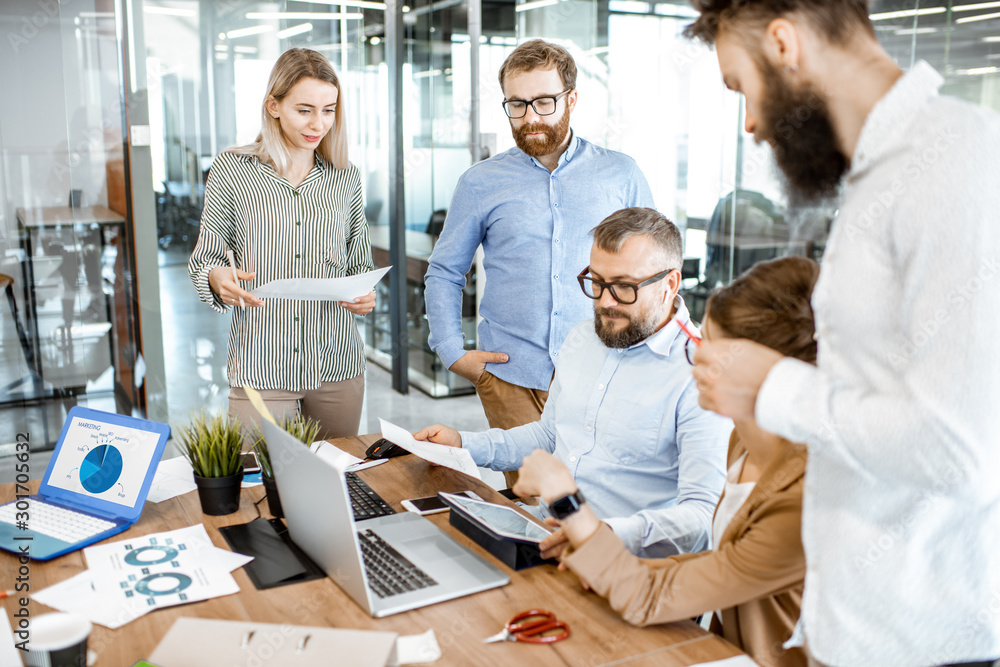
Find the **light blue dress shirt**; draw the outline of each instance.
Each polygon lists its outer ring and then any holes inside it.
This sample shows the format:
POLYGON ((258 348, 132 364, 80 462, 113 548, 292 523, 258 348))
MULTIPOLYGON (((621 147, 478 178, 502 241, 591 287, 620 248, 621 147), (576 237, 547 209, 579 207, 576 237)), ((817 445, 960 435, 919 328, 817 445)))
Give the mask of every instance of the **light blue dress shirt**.
POLYGON ((516 470, 524 457, 539 448, 550 452, 570 468, 577 483, 598 516, 607 522, 633 553, 647 557, 661 557, 677 553, 696 552, 710 548, 711 519, 725 482, 727 451, 732 422, 699 407, 697 390, 683 349, 686 338, 677 324, 677 318, 690 326, 689 311, 678 296, 676 317, 650 338, 627 349, 608 349, 595 334, 592 319, 575 326, 563 345, 549 397, 539 421, 508 430, 494 429, 481 433, 461 432, 463 444, 478 465, 498 470, 516 470))
POLYGON ((458 181, 442 234, 431 256, 425 279, 425 298, 430 329, 429 344, 448 368, 465 353, 461 319, 462 290, 479 245, 484 246, 485 290, 479 307, 478 350, 508 353, 508 363, 487 365, 486 370, 502 380, 525 388, 548 389, 559 349, 571 328, 593 314, 591 301, 583 294, 575 278, 588 265, 592 240, 589 232, 612 212, 631 206, 654 207, 650 188, 634 160, 621 153, 598 147, 574 135, 553 172, 516 147, 470 167, 458 181))

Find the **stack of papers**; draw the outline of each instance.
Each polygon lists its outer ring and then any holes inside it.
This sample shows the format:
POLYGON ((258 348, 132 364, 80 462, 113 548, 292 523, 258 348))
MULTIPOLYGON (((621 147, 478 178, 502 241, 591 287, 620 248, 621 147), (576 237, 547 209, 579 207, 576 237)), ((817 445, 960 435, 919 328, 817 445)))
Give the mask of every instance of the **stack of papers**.
POLYGON ((250 293, 262 298, 275 298, 310 301, 351 301, 370 292, 378 282, 392 267, 391 266, 347 277, 325 279, 311 278, 277 279, 255 289, 250 293))
POLYGON ((230 573, 250 561, 252 557, 217 548, 211 543, 203 524, 89 547, 84 550, 89 569, 69 579, 31 595, 35 601, 66 612, 76 613, 92 622, 114 629, 155 609, 237 593, 240 588, 230 573))

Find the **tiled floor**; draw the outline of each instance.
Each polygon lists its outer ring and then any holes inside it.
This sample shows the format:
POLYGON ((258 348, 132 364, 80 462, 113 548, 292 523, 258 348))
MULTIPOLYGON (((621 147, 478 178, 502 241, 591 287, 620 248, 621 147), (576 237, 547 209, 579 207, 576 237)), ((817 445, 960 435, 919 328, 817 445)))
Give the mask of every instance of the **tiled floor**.
MULTIPOLYGON (((225 410, 228 387, 224 373, 229 318, 218 314, 197 300, 183 263, 160 267, 161 295, 169 422, 173 426, 185 424, 193 412, 203 409, 212 411, 225 410)), ((414 388, 405 396, 391 390, 391 374, 369 362, 366 378, 367 384, 361 431, 365 433, 378 432, 379 416, 412 431, 434 423, 442 423, 463 430, 479 430, 487 428, 485 416, 476 395, 434 400, 414 388)), ((51 405, 43 407, 0 409, 0 483, 14 481, 12 446, 18 432, 31 431, 33 441, 42 442, 46 423, 52 440, 56 438, 65 414, 65 406, 51 405)), ((1 362, 8 357, 3 376, 16 377, 17 363, 9 356, 18 348, 13 328, 6 321, 3 325, 1 362)), ((31 477, 41 477, 50 456, 50 452, 37 452, 32 456, 31 477)), ((102 400, 90 400, 88 406, 114 411, 114 400, 106 397, 102 400)), ((502 475, 485 470, 484 478, 491 484, 502 485, 502 475)), ((179 454, 171 443, 165 453, 167 459, 179 454)))

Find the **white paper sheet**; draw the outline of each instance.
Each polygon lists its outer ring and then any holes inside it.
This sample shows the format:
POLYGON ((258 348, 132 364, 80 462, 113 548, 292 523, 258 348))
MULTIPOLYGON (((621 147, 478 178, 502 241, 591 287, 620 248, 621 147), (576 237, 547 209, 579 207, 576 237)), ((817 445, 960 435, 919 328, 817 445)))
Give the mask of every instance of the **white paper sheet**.
POLYGON ((308 301, 313 300, 351 301, 370 292, 378 281, 392 268, 391 266, 347 277, 326 279, 312 278, 278 279, 267 283, 250 292, 260 298, 279 298, 308 301))
MULTIPOLYGON (((123 602, 120 596, 106 592, 102 586, 99 590, 94 580, 95 570, 88 569, 70 578, 30 595, 33 600, 62 611, 79 614, 94 623, 115 629, 163 605, 137 605, 123 602)), ((162 543, 169 535, 176 545, 179 541, 184 543, 190 559, 210 565, 212 569, 228 573, 251 561, 252 557, 218 548, 213 545, 202 524, 179 530, 151 535, 133 540, 125 540, 89 548, 84 552, 91 564, 91 558, 100 559, 103 554, 125 554, 120 545, 129 544, 136 549, 154 539, 162 543)))
POLYGON ((153 608, 141 609, 123 605, 117 598, 99 593, 93 588, 93 573, 88 569, 74 576, 57 584, 48 587, 31 595, 32 600, 62 611, 77 614, 96 624, 115 629, 143 615, 153 608))
POLYGON ((365 461, 350 466, 345 470, 348 472, 356 472, 380 465, 388 462, 389 459, 375 459, 377 460, 365 461))
POLYGON ((158 466, 146 500, 158 503, 173 497, 193 491, 197 488, 193 478, 193 469, 185 457, 181 456, 172 459, 162 460, 158 466))
POLYGON ((382 435, 385 439, 430 462, 456 470, 481 480, 481 475, 469 452, 464 449, 415 440, 409 432, 380 418, 382 435))
POLYGON ((314 453, 321 459, 339 471, 349 469, 354 466, 363 461, 363 459, 358 458, 338 448, 326 441, 316 441, 310 446, 310 450, 314 453))
POLYGON ((240 588, 230 573, 231 566, 248 562, 248 557, 214 547, 208 537, 202 524, 187 528, 96 545, 83 550, 93 578, 93 586, 99 595, 116 601, 125 613, 135 613, 237 593, 240 588))
POLYGON ((442 653, 433 628, 421 634, 398 637, 396 641, 396 650, 397 664, 401 665, 410 664, 429 663, 441 659, 442 653))

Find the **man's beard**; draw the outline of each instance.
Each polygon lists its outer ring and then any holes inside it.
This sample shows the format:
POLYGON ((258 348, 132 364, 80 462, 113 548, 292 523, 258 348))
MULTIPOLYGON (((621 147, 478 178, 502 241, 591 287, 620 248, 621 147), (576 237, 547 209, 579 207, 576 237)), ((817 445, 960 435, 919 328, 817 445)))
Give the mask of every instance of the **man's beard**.
POLYGON ((512 128, 513 137, 518 148, 528 155, 536 158, 551 154, 556 151, 565 139, 569 131, 570 114, 568 108, 564 108, 563 114, 558 123, 554 126, 543 123, 527 124, 523 125, 519 128, 512 128), (544 141, 536 138, 528 139, 526 134, 544 131, 544 141))
POLYGON ((766 61, 759 65, 765 82, 764 101, 761 107, 761 120, 763 128, 760 138, 769 142, 772 146, 776 162, 787 180, 789 200, 792 205, 814 203, 837 194, 839 185, 848 167, 848 161, 838 146, 826 101, 807 84, 797 88, 785 83, 776 68, 766 61))
POLYGON ((623 311, 595 306, 595 317, 594 322, 595 332, 607 348, 618 349, 628 348, 648 338, 655 333, 659 321, 658 314, 654 312, 639 313, 635 316, 631 316, 623 311), (606 323, 602 320, 601 315, 628 318, 628 323, 623 329, 616 329, 613 324, 606 323))

